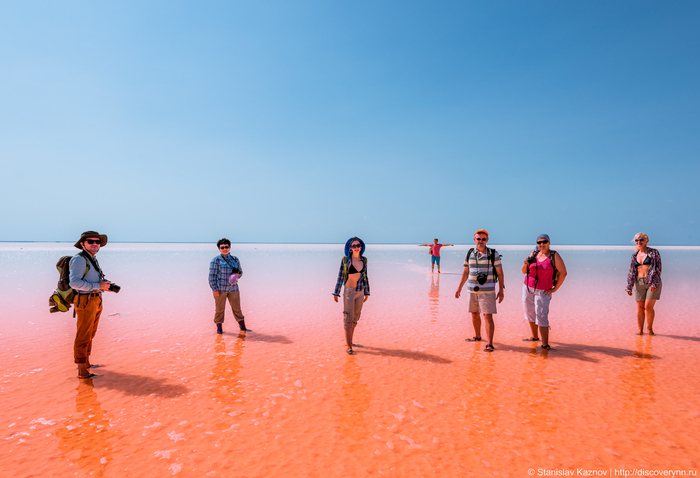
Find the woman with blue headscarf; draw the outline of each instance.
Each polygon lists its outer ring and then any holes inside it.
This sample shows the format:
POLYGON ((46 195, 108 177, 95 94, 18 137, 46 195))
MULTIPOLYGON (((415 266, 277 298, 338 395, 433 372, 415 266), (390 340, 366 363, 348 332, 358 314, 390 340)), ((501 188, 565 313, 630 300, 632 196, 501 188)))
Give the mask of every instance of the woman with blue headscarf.
POLYGON ((335 302, 338 302, 341 286, 344 285, 343 300, 344 325, 348 354, 353 355, 353 334, 361 313, 363 304, 369 298, 370 290, 367 274, 367 259, 363 254, 365 250, 365 243, 356 236, 346 242, 345 249, 345 255, 342 260, 335 289, 333 294, 335 302))
POLYGON ((560 255, 555 251, 550 249, 550 237, 546 234, 542 234, 537 239, 537 246, 532 254, 523 261, 522 273, 526 275, 523 287, 523 304, 525 312, 525 318, 528 322, 531 330, 531 337, 526 341, 537 341, 542 340, 542 349, 549 350, 549 325, 548 316, 551 297, 562 285, 567 275, 566 267, 560 255))

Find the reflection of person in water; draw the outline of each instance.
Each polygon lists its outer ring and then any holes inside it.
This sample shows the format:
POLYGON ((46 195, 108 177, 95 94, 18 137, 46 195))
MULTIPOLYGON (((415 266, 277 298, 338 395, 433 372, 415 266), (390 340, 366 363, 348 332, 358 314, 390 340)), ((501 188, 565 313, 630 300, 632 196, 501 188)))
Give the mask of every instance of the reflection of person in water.
POLYGON ((340 412, 338 431, 344 435, 356 441, 363 439, 368 435, 367 424, 364 414, 369 408, 371 397, 371 391, 368 385, 360 382, 361 374, 361 370, 355 358, 348 357, 343 368, 343 374, 342 393, 338 402, 341 413, 340 412))
POLYGON ((231 347, 231 351, 227 352, 226 342, 223 336, 217 335, 214 348, 215 354, 215 363, 210 381, 212 397, 222 404, 227 405, 242 401, 243 391, 238 375, 241 369, 241 360, 244 347, 245 335, 240 335, 239 338, 235 339, 231 347))
POLYGON ((430 310, 433 323, 439 315, 439 294, 440 278, 440 274, 435 281, 435 276, 431 275, 431 283, 429 293, 430 310))
POLYGON ((113 441, 117 441, 118 433, 109 430, 110 422, 100 404, 91 379, 86 379, 77 387, 76 406, 76 411, 83 414, 83 418, 72 418, 67 420, 65 428, 56 429, 56 435, 59 439, 59 450, 82 469, 94 476, 104 476, 106 468, 113 458, 112 453, 113 441), (79 451, 80 455, 76 459, 72 458, 74 451, 79 451))
POLYGON ((622 407, 621 414, 625 423, 636 424, 640 422, 645 422, 653 418, 657 399, 657 394, 653 355, 653 340, 649 337, 637 336, 633 355, 624 359, 627 365, 625 370, 620 377, 621 382, 618 388, 622 397, 622 407))

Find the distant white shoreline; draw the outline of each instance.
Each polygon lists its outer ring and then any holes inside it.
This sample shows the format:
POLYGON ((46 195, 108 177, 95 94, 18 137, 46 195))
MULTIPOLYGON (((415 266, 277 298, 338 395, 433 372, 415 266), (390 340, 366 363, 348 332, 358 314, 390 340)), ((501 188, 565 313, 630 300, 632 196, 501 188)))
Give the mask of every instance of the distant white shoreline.
MULTIPOLYGON (((216 251, 215 243, 144 243, 110 242, 105 248, 109 251, 136 251, 145 250, 176 251, 180 250, 197 251, 216 251)), ((260 249, 264 250, 335 251, 343 249, 344 244, 310 244, 288 243, 232 243, 235 250, 244 251, 260 249)), ((72 242, 0 242, 0 252, 11 251, 77 251, 72 242)), ((554 244, 553 249, 562 250, 630 251, 634 250, 634 245, 558 245, 554 244)), ((374 244, 368 243, 367 248, 378 250, 423 250, 415 244, 374 244)), ((512 245, 488 244, 499 251, 517 251, 532 250, 535 245, 512 245)), ((700 250, 700 246, 674 246, 652 245, 652 247, 662 250, 683 250, 687 251, 700 250)), ((453 250, 465 251, 474 246, 469 244, 460 244, 454 246, 453 250)), ((449 248, 442 251, 447 253, 449 248)))

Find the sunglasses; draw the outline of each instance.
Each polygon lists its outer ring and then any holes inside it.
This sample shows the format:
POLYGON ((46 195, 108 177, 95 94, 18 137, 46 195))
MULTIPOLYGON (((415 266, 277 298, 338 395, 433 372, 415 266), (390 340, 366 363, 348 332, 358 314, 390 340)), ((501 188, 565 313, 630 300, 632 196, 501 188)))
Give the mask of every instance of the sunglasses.
POLYGON ((88 244, 101 244, 101 240, 99 239, 87 239, 85 242, 88 244))
POLYGON ((230 249, 230 246, 226 245, 223 245, 218 248, 222 249, 230 249))
POLYGON ((646 241, 646 239, 640 238, 639 239, 635 239, 635 242, 642 242, 646 241))
POLYGON ((540 245, 549 243, 549 241, 545 240, 541 240, 543 241, 537 241, 537 244, 540 245))
POLYGON ((361 249, 361 245, 359 244, 352 244, 350 247, 350 248, 355 249, 361 249))
POLYGON ((475 238, 476 241, 487 241, 487 238, 475 238))

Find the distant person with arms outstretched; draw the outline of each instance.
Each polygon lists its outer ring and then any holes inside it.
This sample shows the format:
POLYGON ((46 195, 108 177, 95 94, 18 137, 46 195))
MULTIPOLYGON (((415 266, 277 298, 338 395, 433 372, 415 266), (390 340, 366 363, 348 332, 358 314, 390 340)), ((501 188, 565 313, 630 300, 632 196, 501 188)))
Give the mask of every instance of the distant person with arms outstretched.
POLYGON ((439 244, 437 237, 432 244, 422 244, 418 247, 430 247, 429 252, 431 256, 431 273, 433 273, 435 264, 437 264, 438 268, 438 273, 440 273, 440 249, 443 247, 453 246, 453 244, 439 244))
POLYGON ((495 326, 492 315, 497 313, 496 298, 500 304, 504 297, 504 277, 501 262, 501 258, 497 251, 486 247, 489 237, 488 232, 482 229, 475 232, 474 239, 476 247, 469 250, 464 263, 464 268, 460 284, 454 296, 459 299, 464 284, 467 284, 469 295, 469 311, 472 315, 473 326, 476 334, 471 341, 481 341, 481 313, 486 323, 486 330, 488 337, 488 343, 484 350, 491 353, 494 349, 493 340, 495 326), (498 293, 496 294, 496 281, 498 281, 498 293))

